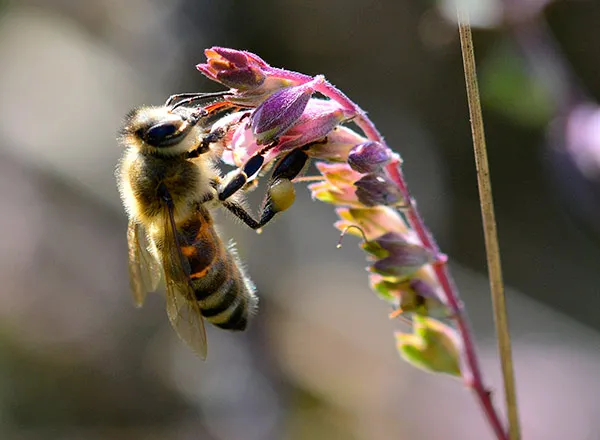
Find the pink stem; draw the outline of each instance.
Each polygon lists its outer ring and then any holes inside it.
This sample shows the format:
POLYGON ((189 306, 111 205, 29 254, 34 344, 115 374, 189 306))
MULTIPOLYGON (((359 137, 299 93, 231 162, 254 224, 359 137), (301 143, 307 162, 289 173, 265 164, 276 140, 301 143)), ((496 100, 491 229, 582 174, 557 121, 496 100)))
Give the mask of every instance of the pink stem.
MULTIPOLYGON (((463 373, 466 385, 473 390, 498 440, 508 440, 508 435, 500 420, 498 413, 492 402, 491 393, 484 384, 470 327, 456 288, 445 263, 440 263, 433 266, 437 279, 445 294, 447 304, 454 316, 459 334, 462 340, 464 358, 469 374, 463 373)), ((401 191, 409 206, 405 211, 409 222, 423 244, 436 255, 440 255, 440 248, 426 227, 424 222, 414 204, 407 187, 400 165, 400 161, 397 159, 388 164, 386 171, 401 191)), ((327 81, 316 87, 317 91, 335 101, 356 115, 353 121, 364 133, 371 140, 387 145, 383 137, 363 110, 348 98, 344 93, 327 81)), ((270 67, 268 74, 303 84, 313 80, 313 77, 299 73, 270 67)))
MULTIPOLYGON (((450 275, 446 263, 433 265, 436 275, 446 297, 447 303, 452 312, 462 339, 465 359, 468 366, 471 378, 466 379, 466 384, 473 389, 491 426, 499 440, 507 440, 508 436, 503 427, 498 414, 491 399, 491 394, 484 384, 470 328, 455 286, 450 275)), ((409 204, 407 213, 410 223, 425 247, 433 251, 437 256, 440 252, 439 247, 425 226, 423 221, 415 207, 410 196, 399 163, 390 163, 387 168, 388 173, 401 190, 409 204)))

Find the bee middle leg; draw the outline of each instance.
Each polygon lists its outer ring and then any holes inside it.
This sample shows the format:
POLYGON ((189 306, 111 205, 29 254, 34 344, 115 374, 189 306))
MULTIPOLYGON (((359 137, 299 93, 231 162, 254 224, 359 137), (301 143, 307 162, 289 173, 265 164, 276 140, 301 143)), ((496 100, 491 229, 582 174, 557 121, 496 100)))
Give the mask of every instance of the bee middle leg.
MULTIPOLYGON (((246 209, 246 208, 236 201, 230 200, 223 201, 219 200, 221 205, 237 217, 249 227, 254 230, 262 228, 262 226, 246 209)), ((215 177, 210 182, 211 186, 217 191, 221 183, 221 177, 215 177)), ((209 202, 215 199, 214 194, 207 193, 199 202, 200 204, 209 202)))

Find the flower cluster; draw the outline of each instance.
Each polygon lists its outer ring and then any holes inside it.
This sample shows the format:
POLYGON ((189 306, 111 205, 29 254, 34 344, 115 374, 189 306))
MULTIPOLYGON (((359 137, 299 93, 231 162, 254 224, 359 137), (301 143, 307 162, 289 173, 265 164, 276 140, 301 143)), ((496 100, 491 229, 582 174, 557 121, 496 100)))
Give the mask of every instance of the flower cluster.
POLYGON ((392 317, 399 317, 413 325, 413 334, 396 334, 399 352, 413 364, 431 371, 461 375, 461 344, 453 328, 441 322, 438 318, 451 318, 457 311, 440 281, 439 265, 445 265, 445 257, 424 239, 423 227, 416 228, 408 214, 417 215, 404 184, 393 171, 400 169, 401 160, 398 154, 389 149, 363 111, 321 76, 313 77, 272 67, 256 55, 243 51, 215 47, 205 51, 207 62, 196 67, 206 76, 230 88, 226 100, 243 108, 218 120, 214 127, 225 133, 221 140, 223 150, 222 161, 242 169, 259 153, 262 158, 261 167, 266 167, 291 151, 299 148, 315 161, 323 179, 309 185, 313 198, 335 205, 339 220, 334 224, 340 231, 362 237, 362 249, 367 253, 370 286, 379 296, 394 306, 392 317), (361 129, 362 134, 344 124, 351 121, 361 129))

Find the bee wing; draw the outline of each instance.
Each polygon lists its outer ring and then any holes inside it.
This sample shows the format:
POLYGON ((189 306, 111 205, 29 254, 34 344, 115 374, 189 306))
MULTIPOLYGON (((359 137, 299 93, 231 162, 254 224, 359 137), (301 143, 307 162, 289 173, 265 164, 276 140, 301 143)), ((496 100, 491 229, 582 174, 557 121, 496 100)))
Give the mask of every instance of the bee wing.
POLYGON ((162 258, 165 277, 167 313, 172 326, 180 338, 197 354, 204 360, 207 355, 207 341, 204 323, 198 301, 196 301, 189 274, 189 268, 181 250, 180 236, 176 232, 173 208, 169 207, 165 216, 164 233, 164 241, 162 245, 162 258))
POLYGON ((175 286, 167 284, 167 313, 173 327, 181 340, 185 342, 196 354, 204 360, 207 356, 207 339, 203 319, 197 301, 189 301, 182 295, 180 290, 175 286))
POLYGON ((148 245, 145 232, 142 226, 131 219, 128 224, 127 236, 128 240, 128 264, 130 281, 130 285, 136 307, 141 307, 148 292, 155 291, 160 279, 160 265, 153 255, 148 250, 148 245))

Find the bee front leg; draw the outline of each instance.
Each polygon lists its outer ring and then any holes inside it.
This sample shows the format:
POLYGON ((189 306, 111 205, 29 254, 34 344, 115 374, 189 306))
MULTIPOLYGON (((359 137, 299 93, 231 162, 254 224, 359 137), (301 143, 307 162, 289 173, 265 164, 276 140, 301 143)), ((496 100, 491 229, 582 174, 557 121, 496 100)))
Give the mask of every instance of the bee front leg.
POLYGON ((199 146, 193 150, 189 151, 187 154, 188 159, 196 158, 210 150, 210 144, 217 142, 223 138, 226 133, 224 129, 219 128, 212 131, 205 136, 202 140, 199 146))

